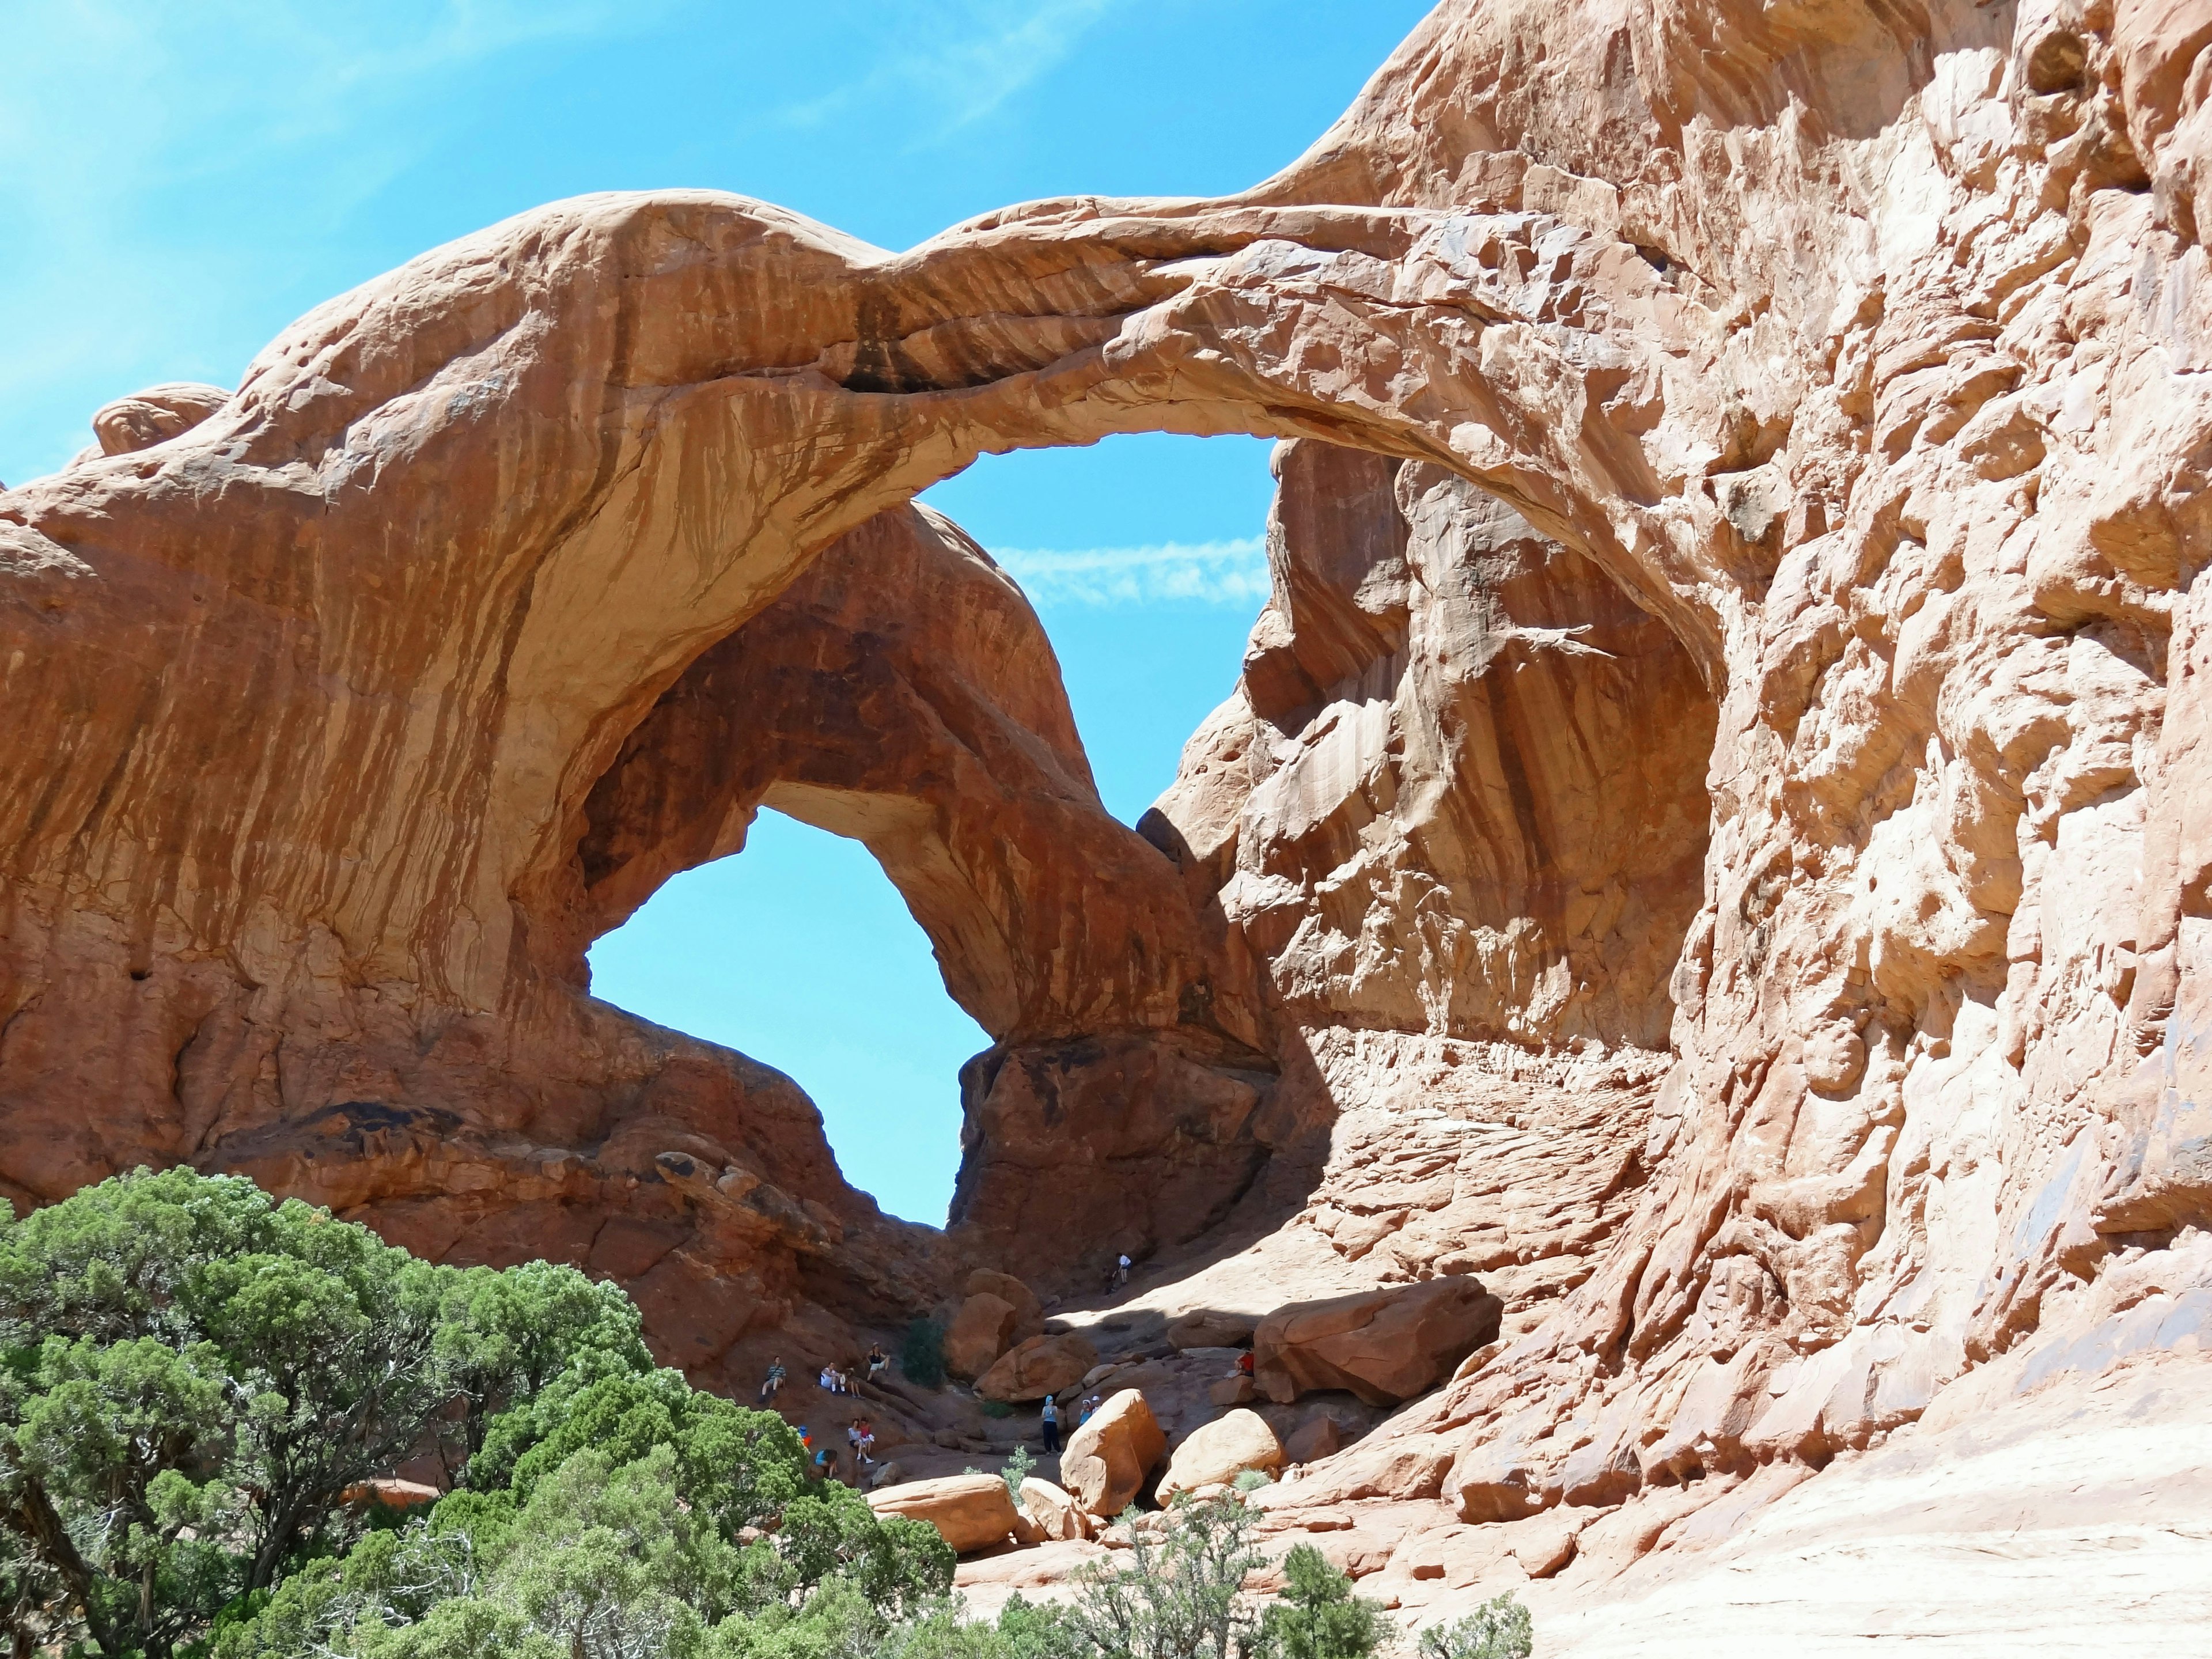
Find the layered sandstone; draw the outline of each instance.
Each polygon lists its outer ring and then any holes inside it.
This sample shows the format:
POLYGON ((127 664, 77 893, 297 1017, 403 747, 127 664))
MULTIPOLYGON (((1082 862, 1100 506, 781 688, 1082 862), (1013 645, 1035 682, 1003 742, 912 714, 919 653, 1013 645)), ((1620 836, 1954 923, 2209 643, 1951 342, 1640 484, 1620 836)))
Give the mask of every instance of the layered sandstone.
POLYGON ((1881 1560, 2035 1519, 2039 1581, 2147 1642, 2190 1626, 2201 1539, 2212 905, 2206 774, 2212 283, 2195 202, 2212 154, 2212 15, 2182 0, 1870 6, 1449 0, 1307 158, 1229 201, 1032 204, 891 256, 758 204, 696 191, 564 203, 437 252, 303 319, 213 411, 149 394, 70 470, 0 496, 0 659, 14 741, 0 752, 0 1179, 28 1202, 137 1160, 245 1168, 459 1259, 559 1253, 636 1286, 665 1352, 727 1382, 756 1342, 823 1346, 936 1302, 1018 1239, 1062 1289, 1118 1249, 1193 1259, 1145 1305, 1235 1323, 1313 1297, 1472 1272, 1505 1301, 1504 1341, 1386 1428, 1283 1483, 1269 1513, 1431 1613, 1514 1582, 1578 1650, 1602 1650, 1608 1599, 1692 1632, 1745 1569, 1799 1564, 1755 1626, 1820 1652, 1965 1607, 1961 1652, 2069 1617, 1972 1545, 1877 1606, 1805 1542, 1863 1532, 1881 1560), (733 848, 763 803, 861 837, 891 871, 995 1047, 970 1073, 959 1224, 942 1241, 885 1223, 838 1178, 811 1108, 785 1079, 589 1001, 581 951, 674 871, 733 848), (983 555, 908 500, 982 452, 1145 428, 1292 437, 1269 544, 1275 585, 1238 684, 1139 837, 1097 809, 1035 617, 983 555), (2132 1598, 2109 1567, 2115 1540, 2160 1563, 2161 1588, 2132 1598), (2048 1514, 2051 1468, 2080 1469, 2087 1512, 2048 1514))

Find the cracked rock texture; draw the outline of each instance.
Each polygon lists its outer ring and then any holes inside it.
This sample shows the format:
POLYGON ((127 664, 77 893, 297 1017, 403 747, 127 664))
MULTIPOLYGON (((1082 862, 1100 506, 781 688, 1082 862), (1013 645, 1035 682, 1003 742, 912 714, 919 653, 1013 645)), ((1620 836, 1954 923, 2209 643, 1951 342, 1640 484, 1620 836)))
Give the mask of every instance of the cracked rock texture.
POLYGON ((729 1383, 772 1345, 812 1355, 938 1303, 982 1265, 1066 1290, 1124 1249, 1159 1265, 1118 1315, 1261 1316, 1289 1303, 1468 1272, 1505 1304, 1504 1328, 1442 1388, 1270 1495, 1269 1515, 1426 1616, 1520 1583, 1564 1652, 1678 1639, 1839 1653, 1894 1634, 1991 1654, 2075 1622, 2179 1652, 2211 1615, 2205 1308, 2212 1303, 2212 276, 2196 203, 2212 167, 2212 11, 2200 2, 1446 0, 1305 158, 1236 198, 1030 204, 892 255, 761 204, 701 191, 581 198, 441 248, 302 319, 221 400, 167 386, 102 411, 97 453, 0 496, 0 1102, 6 1195, 34 1203, 136 1161, 242 1168, 458 1258, 557 1253, 636 1287, 665 1353, 729 1383), (674 871, 734 848, 763 802, 863 839, 899 884, 994 1047, 971 1066, 956 1225, 942 1237, 887 1222, 839 1179, 811 1107, 787 1079, 590 1001, 581 951, 674 871), (909 498, 981 453, 1143 428, 1284 438, 1268 601, 1237 684, 1139 834, 1099 810, 1036 618, 981 551, 909 498))

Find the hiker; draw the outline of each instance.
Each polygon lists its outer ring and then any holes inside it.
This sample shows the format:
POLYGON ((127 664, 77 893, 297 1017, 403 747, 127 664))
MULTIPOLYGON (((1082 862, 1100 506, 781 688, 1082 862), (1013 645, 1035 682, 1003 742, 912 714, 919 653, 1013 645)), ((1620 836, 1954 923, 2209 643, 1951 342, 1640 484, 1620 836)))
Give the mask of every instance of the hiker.
POLYGON ((1131 1258, 1125 1253, 1119 1255, 1115 1271, 1114 1288, 1120 1289, 1128 1285, 1133 1265, 1131 1258))
POLYGON ((1056 1400, 1048 1394, 1043 1400, 1042 1410, 1042 1434, 1043 1449, 1047 1454, 1057 1455, 1060 1449, 1059 1435, 1060 1421, 1056 1400))
POLYGON ((778 1355, 773 1358, 760 1390, 757 1403, 762 1407, 772 1407, 786 1376, 786 1370, 778 1355))
POLYGON ((890 1359, 879 1343, 872 1344, 866 1358, 866 1378, 872 1382, 889 1365, 890 1359))
POLYGON ((1087 1423, 1098 1409, 1102 1402, 1100 1395, 1094 1393, 1085 1401, 1079 1413, 1079 1427, 1087 1423))
POLYGON ((815 1454, 813 1460, 813 1472, 817 1479, 825 1480, 837 1479, 839 1465, 837 1454, 833 1447, 825 1445, 815 1454))

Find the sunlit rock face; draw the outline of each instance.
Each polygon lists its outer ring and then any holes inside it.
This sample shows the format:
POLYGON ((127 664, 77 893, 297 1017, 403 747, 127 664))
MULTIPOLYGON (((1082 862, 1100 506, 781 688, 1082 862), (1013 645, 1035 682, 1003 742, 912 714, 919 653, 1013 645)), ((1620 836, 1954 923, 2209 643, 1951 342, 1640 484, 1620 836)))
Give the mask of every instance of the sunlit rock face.
POLYGON ((1235 199, 1032 204, 891 256, 757 203, 690 192, 559 204, 438 252, 303 319, 196 425, 176 398, 101 428, 101 454, 0 497, 1 845, 0 1176, 26 1201, 139 1159, 246 1166, 459 1255, 556 1249, 646 1288, 658 1339, 711 1375, 755 1340, 812 1341, 834 1313, 922 1305, 967 1259, 1058 1228, 1059 1261, 1211 1231, 1188 1297, 1287 1302, 1446 1271, 1497 1278, 1506 1337, 1310 1489, 1405 1502, 1386 1546, 1409 1609, 1471 1597, 1509 1558, 1572 1651, 1677 1630, 1753 1651, 1901 1632, 2005 1552, 2048 1570, 1978 1604, 2031 1632, 2087 1621, 2160 1641, 2159 1610, 2106 1569, 2116 1527, 2154 1552, 2206 1524, 2208 889, 2208 271, 2195 200, 2212 133, 2202 6, 1448 3, 1305 159, 1235 199), (793 700, 719 655, 842 548, 927 534, 951 561, 923 595, 991 592, 974 556, 904 503, 981 452, 1146 428, 1291 437, 1272 546, 1277 585, 1241 678, 1140 840, 1095 817, 1036 646, 1009 647, 975 743, 899 723, 868 753, 850 708, 926 720, 927 648, 873 642, 830 574, 793 626, 851 668, 793 700), (961 1225, 945 1245, 882 1224, 837 1178, 811 1109, 780 1079, 588 1002, 580 949, 668 872, 732 844, 755 805, 786 801, 876 845, 999 1044, 971 1073, 961 1225), (713 761, 718 685, 780 710, 713 761), (1146 902, 1094 910, 1085 873, 1027 850, 1068 845, 1146 902), (2089 1498, 2054 1510, 2006 1452, 2028 1443, 2089 1498), (1893 1571, 1806 1548, 1849 1533, 1893 1571), (1516 1553, 1480 1528, 1549 1528, 1516 1553), (1731 1597, 1752 1567, 1780 1602, 1731 1597))

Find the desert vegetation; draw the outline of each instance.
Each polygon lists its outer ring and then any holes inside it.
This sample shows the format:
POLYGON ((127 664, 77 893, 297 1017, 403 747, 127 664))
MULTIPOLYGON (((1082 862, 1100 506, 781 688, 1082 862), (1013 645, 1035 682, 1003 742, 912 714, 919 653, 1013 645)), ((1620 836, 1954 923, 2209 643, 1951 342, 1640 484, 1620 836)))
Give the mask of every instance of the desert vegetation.
MULTIPOLYGON (((1033 1607, 1016 1596, 993 1621, 974 1620, 953 1595, 954 1554, 931 1525, 876 1514, 856 1491, 811 1477, 799 1436, 775 1413, 738 1407, 653 1364, 629 1297, 570 1268, 535 1262, 501 1270, 430 1265, 319 1208, 271 1197, 246 1179, 178 1170, 118 1176, 0 1228, 0 1589, 13 1652, 110 1659, 1361 1659, 1399 1639, 1397 1628, 1315 1549, 1292 1549, 1272 1596, 1245 1589, 1269 1564, 1255 1541, 1260 1516, 1241 1490, 1121 1520, 1126 1551, 1083 1575, 1071 1604, 1033 1607), (411 1510, 388 1503, 398 1470, 435 1475, 411 1510)), ((1450 1659, 1515 1659, 1528 1651, 1525 1620, 1425 1638, 1421 1651, 1450 1659)))

